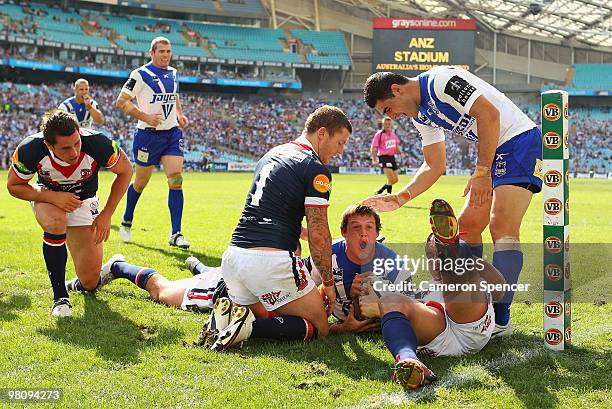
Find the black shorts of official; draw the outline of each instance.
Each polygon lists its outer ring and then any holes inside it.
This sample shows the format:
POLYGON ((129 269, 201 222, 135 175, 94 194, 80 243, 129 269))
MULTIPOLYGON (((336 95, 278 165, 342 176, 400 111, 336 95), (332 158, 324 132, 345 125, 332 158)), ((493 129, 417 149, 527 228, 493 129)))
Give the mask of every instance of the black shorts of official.
POLYGON ((378 156, 381 168, 385 168, 390 169, 394 171, 398 169, 398 168, 394 155, 380 155, 382 156, 378 156))

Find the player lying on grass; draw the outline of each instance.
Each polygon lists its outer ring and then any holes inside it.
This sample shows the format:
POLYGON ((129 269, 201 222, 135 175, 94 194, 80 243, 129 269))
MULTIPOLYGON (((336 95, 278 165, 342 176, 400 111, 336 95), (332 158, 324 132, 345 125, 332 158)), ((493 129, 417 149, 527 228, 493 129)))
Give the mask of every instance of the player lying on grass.
POLYGON ((65 277, 67 258, 66 243, 73 259, 77 277, 74 285, 80 290, 94 290, 105 281, 100 272, 103 254, 103 242, 109 238, 111 217, 128 186, 132 172, 130 162, 120 148, 111 140, 99 132, 80 128, 75 115, 61 110, 53 110, 44 115, 40 128, 41 132, 27 137, 19 144, 13 156, 11 168, 8 174, 7 189, 12 196, 30 202, 36 220, 43 230, 43 254, 47 271, 53 288, 54 300, 52 315, 58 317, 70 317, 73 311, 65 285, 65 277), (104 208, 100 210, 99 200, 96 195, 98 187, 98 170, 103 166, 117 175, 112 184, 104 208), (35 174, 39 175, 36 183, 30 186, 29 182, 35 174))
POLYGON ((503 293, 482 291, 481 281, 490 284, 504 284, 504 279, 493 266, 481 259, 474 259, 466 246, 459 246, 457 221, 449 204, 441 199, 435 199, 430 210, 430 221, 433 233, 428 239, 426 245, 427 264, 435 281, 442 282, 443 303, 432 301, 424 303, 397 293, 382 292, 380 297, 376 296, 370 281, 365 280, 359 295, 359 308, 362 316, 380 318, 382 334, 387 347, 397 361, 392 378, 407 390, 426 385, 436 380, 435 376, 417 357, 417 352, 430 356, 456 356, 478 352, 489 342, 494 329, 494 313, 492 301, 503 298, 503 293), (467 264, 466 260, 478 261, 467 264), (468 290, 464 290, 468 285, 472 286, 468 290), (470 264, 474 268, 466 268, 470 264))
MULTIPOLYGON (((223 281, 220 267, 208 267, 194 257, 189 257, 185 262, 195 277, 171 281, 153 269, 129 264, 122 255, 116 254, 102 267, 107 283, 116 278, 125 278, 149 293, 154 301, 192 311, 208 311, 214 307, 214 311, 204 328, 197 343, 211 347, 217 340, 219 331, 228 327, 232 304, 227 297, 227 292, 223 281)), ((360 205, 352 205, 343 214, 341 226, 343 238, 335 241, 332 247, 332 255, 335 286, 337 295, 333 315, 342 322, 331 326, 331 332, 341 332, 348 331, 361 332, 378 328, 378 324, 373 320, 356 321, 352 311, 352 301, 349 290, 353 284, 353 279, 370 270, 374 259, 395 259, 397 253, 376 241, 381 229, 379 217, 371 207, 360 205)), ((251 306, 252 314, 247 315, 249 319, 256 317, 248 327, 243 326, 241 337, 235 338, 230 343, 224 343, 222 339, 215 349, 226 349, 233 344, 242 341, 247 337, 275 339, 305 339, 308 334, 308 325, 293 325, 292 320, 267 320, 276 316, 268 313, 262 305, 251 306)), ((320 286, 322 278, 310 259, 306 259, 301 265, 304 270, 311 271, 313 280, 320 286)), ((398 270, 390 270, 383 275, 393 283, 405 278, 398 270)), ((70 289, 74 287, 72 282, 67 282, 66 286, 70 289)), ((232 333, 235 328, 226 330, 224 334, 232 333)), ((307 237, 307 232, 303 231, 301 237, 307 237)), ((301 254, 299 246, 296 255, 301 254)))
MULTIPOLYGON (((363 205, 352 205, 347 208, 342 216, 341 231, 343 238, 335 241, 332 246, 332 266, 334 287, 336 294, 333 310, 333 315, 341 322, 331 325, 330 332, 334 333, 345 332, 361 332, 378 329, 378 320, 368 319, 360 321, 355 318, 353 303, 350 293, 354 280, 364 273, 372 271, 374 259, 384 260, 389 259, 394 260, 398 256, 393 250, 376 241, 381 229, 380 218, 373 208, 363 205)), ((209 331, 210 335, 206 343, 211 349, 222 351, 249 338, 274 338, 270 336, 259 336, 256 328, 264 321, 250 311, 238 316, 232 315, 230 322, 225 319, 216 319, 220 312, 215 306, 209 331)), ((320 273, 311 259, 306 259, 299 267, 308 270, 323 296, 321 285, 323 280, 320 273)), ((405 279, 409 276, 402 271, 391 269, 384 273, 384 278, 392 282, 398 282, 405 279)), ((229 299, 220 299, 218 303, 230 304, 229 299)), ((268 321, 275 321, 273 317, 268 321)), ((290 339, 301 339, 296 337, 290 339)))

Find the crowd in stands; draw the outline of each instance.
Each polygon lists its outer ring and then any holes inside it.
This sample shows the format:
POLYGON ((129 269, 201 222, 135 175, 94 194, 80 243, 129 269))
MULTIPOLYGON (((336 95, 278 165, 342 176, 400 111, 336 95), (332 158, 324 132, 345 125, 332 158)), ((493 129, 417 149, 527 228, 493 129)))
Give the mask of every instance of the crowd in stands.
MULTIPOLYGON (((204 161, 215 162, 224 151, 240 155, 247 160, 255 161, 273 146, 295 139, 300 134, 306 116, 317 107, 327 103, 338 106, 348 114, 353 126, 353 133, 345 151, 331 163, 336 166, 368 167, 372 165, 369 150, 372 138, 379 127, 379 118, 359 99, 349 99, 275 98, 251 100, 192 93, 181 93, 182 108, 190 121, 190 126, 185 131, 185 150, 197 154, 189 156, 189 161, 200 163, 204 161)), ((71 83, 59 83, 52 86, 27 86, 20 84, 0 83, 0 165, 5 168, 17 144, 28 134, 35 133, 41 116, 45 111, 58 106, 64 99, 72 95, 71 83)), ((612 120, 575 120, 571 134, 572 164, 575 171, 586 172, 593 170, 597 172, 612 171, 612 152, 609 148, 608 138, 612 125, 612 120)), ((113 106, 120 86, 99 85, 94 82, 91 86, 92 96, 98 103, 107 120, 98 128, 119 142, 131 157, 131 140, 136 121, 128 118, 113 106)), ((419 135, 408 119, 396 122, 398 135, 401 141, 401 153, 397 159, 400 167, 418 167, 422 161, 419 135)), ((447 139, 447 168, 470 169, 476 156, 477 145, 450 135, 447 139)), ((529 112, 532 117, 537 118, 537 113, 529 112)))

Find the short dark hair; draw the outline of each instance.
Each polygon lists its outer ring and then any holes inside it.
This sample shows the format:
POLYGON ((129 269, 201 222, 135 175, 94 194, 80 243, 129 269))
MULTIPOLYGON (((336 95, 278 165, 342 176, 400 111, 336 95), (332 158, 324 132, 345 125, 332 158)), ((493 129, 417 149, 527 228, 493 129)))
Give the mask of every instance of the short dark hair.
POLYGON ((377 102, 394 97, 391 88, 391 84, 398 84, 402 85, 408 83, 408 78, 402 75, 389 72, 379 72, 371 75, 366 81, 364 88, 364 101, 369 107, 374 108, 377 102))
POLYGON ((40 126, 40 130, 43 134, 43 139, 53 147, 57 141, 57 136, 71 136, 74 132, 79 130, 79 125, 76 117, 72 114, 59 109, 55 109, 45 113, 40 126))
POLYGON ((327 105, 325 105, 318 108, 307 117, 304 127, 306 133, 311 134, 315 132, 322 127, 326 128, 331 137, 338 131, 345 127, 352 134, 352 126, 346 114, 340 108, 327 105))
POLYGON ((355 215, 366 216, 371 216, 375 219, 376 229, 379 233, 382 227, 379 215, 373 207, 363 204, 355 204, 348 207, 344 212, 342 216, 341 231, 346 231, 349 221, 350 217, 355 215))

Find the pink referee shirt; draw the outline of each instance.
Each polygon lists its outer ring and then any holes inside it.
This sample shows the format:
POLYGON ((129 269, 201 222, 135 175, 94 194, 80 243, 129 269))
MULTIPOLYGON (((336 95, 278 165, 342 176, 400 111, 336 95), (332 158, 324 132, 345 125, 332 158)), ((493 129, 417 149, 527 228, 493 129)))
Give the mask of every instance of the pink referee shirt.
POLYGON ((379 130, 375 135, 372 142, 372 147, 376 147, 378 150, 377 156, 391 155, 395 155, 397 152, 397 148, 399 143, 399 139, 393 131, 387 132, 382 131, 384 130, 379 130))

